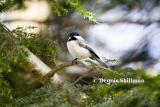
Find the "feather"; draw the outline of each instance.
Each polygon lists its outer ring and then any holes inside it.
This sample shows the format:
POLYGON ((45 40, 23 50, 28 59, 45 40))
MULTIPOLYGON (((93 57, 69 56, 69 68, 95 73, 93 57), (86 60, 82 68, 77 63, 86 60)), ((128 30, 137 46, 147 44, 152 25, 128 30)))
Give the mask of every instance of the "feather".
POLYGON ((90 57, 94 57, 100 59, 98 55, 93 51, 93 49, 88 46, 86 42, 82 39, 83 40, 78 40, 79 45, 82 47, 87 49, 88 51, 89 49, 89 53, 90 52, 92 56, 90 57))
POLYGON ((82 40, 78 40, 79 45, 82 47, 87 49, 87 51, 88 49, 91 54, 91 57, 89 58, 94 59, 102 65, 107 68, 110 68, 106 63, 102 61, 98 55, 94 52, 92 48, 91 48, 86 44, 84 40, 80 39, 82 40))

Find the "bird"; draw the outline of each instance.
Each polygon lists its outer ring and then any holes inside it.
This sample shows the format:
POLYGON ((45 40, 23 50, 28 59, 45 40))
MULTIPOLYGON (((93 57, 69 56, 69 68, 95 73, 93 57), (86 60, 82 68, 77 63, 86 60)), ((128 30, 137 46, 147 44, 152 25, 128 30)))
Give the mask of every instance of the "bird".
POLYGON ((97 61, 98 62, 103 66, 107 68, 109 68, 109 66, 101 60, 99 56, 95 53, 95 51, 91 48, 90 47, 82 37, 81 37, 79 33, 75 32, 71 32, 69 35, 69 37, 67 41, 67 46, 68 50, 71 55, 71 56, 75 58, 73 61, 75 61, 79 59, 81 60, 82 59, 90 58, 97 61))

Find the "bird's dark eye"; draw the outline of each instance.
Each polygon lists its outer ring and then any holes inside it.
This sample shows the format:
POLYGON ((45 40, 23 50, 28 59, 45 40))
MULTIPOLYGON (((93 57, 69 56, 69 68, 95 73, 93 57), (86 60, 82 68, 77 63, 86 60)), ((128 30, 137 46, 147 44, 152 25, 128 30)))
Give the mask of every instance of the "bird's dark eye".
POLYGON ((77 38, 73 36, 72 36, 68 38, 68 41, 75 40, 77 40, 77 38))

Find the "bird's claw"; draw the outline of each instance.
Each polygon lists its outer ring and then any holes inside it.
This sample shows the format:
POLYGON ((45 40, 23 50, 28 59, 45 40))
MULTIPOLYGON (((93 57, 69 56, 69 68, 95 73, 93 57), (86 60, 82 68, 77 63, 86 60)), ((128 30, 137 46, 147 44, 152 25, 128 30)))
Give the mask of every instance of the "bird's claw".
POLYGON ((72 64, 78 64, 78 58, 75 58, 72 62, 72 64))

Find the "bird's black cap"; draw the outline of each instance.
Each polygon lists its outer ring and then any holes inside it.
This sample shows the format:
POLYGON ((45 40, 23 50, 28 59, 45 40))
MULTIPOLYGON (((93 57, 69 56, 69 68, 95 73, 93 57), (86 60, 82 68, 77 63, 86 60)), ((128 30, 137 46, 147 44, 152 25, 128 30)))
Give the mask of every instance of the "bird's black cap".
POLYGON ((69 36, 79 36, 79 33, 75 32, 71 32, 69 36))

